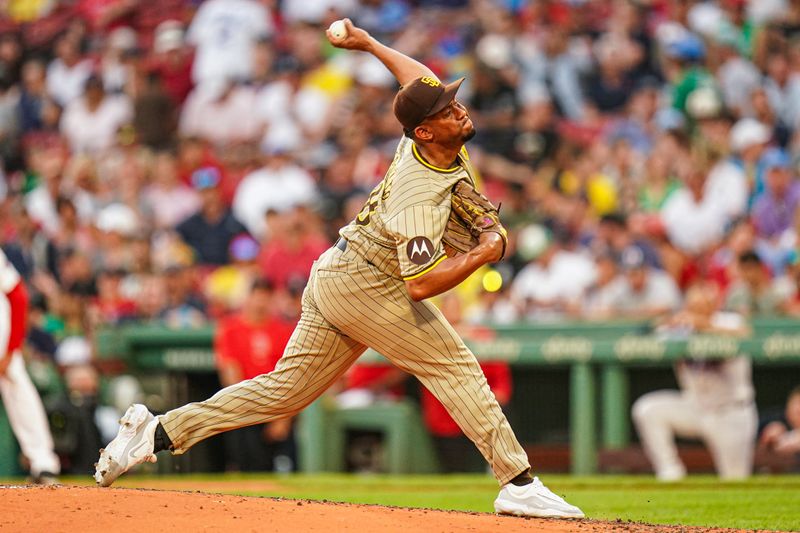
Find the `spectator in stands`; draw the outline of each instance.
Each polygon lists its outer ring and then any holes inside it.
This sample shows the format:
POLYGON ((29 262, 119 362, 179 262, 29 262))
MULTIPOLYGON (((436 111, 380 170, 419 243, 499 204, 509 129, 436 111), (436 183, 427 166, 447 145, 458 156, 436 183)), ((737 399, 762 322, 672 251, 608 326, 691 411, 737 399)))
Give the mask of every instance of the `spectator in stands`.
POLYGON ((316 186, 309 172, 293 161, 291 147, 281 144, 276 144, 269 147, 264 159, 264 166, 244 177, 237 189, 233 202, 233 212, 247 227, 252 234, 260 238, 265 236, 265 214, 271 210, 283 213, 299 205, 307 205, 315 200, 317 193, 316 186))
POLYGON ((330 17, 355 15, 357 13, 356 9, 359 4, 350 0, 314 0, 310 1, 296 0, 287 0, 284 6, 284 14, 288 23, 295 25, 304 24, 310 26, 315 26, 321 24, 330 17))
POLYGON ((90 333, 90 324, 87 310, 89 298, 94 295, 94 287, 80 283, 75 283, 58 293, 54 299, 48 301, 48 308, 52 311, 47 330, 53 333, 57 340, 73 336, 84 337, 90 333))
POLYGON ((48 93, 56 102, 62 108, 83 94, 86 82, 92 73, 93 67, 90 59, 81 57, 79 41, 74 34, 66 33, 57 39, 54 46, 55 57, 48 66, 46 76, 46 84, 48 93))
POLYGON ((22 90, 19 99, 18 107, 19 117, 19 126, 22 133, 43 129, 44 121, 42 115, 46 100, 50 98, 46 91, 46 70, 44 64, 39 60, 32 59, 25 62, 22 68, 22 90))
POLYGON ((716 79, 724 100, 725 106, 739 116, 747 116, 752 110, 750 99, 753 90, 761 83, 762 75, 758 68, 746 57, 739 52, 739 40, 733 31, 728 31, 723 26, 717 30, 713 40, 720 60, 720 64, 716 72, 716 79))
POLYGON ((609 213, 600 218, 594 238, 589 242, 588 246, 597 252, 611 253, 618 261, 622 256, 623 252, 631 247, 638 248, 642 253, 647 266, 658 269, 661 265, 657 250, 647 241, 633 236, 628 226, 628 218, 622 213, 609 213))
MULTIPOLYGON (((701 121, 700 133, 707 139, 707 149, 715 160, 709 171, 704 188, 704 197, 715 204, 718 210, 727 217, 728 221, 739 219, 745 215, 748 207, 749 186, 746 173, 740 161, 732 152, 730 140, 734 138, 733 131, 737 125, 731 128, 731 119, 726 112, 722 111, 716 116, 701 121)), ((737 137, 736 149, 743 150, 742 146, 747 144, 737 137)), ((763 125, 753 124, 754 129, 766 129, 763 125)), ((758 136, 758 130, 751 135, 758 136)))
POLYGON ((739 257, 746 252, 753 250, 755 243, 755 230, 749 220, 745 219, 735 224, 730 230, 723 245, 712 254, 708 261, 707 270, 707 277, 716 283, 721 290, 725 293, 733 282, 740 278, 739 257))
POLYGON ((758 444, 761 449, 774 453, 799 456, 800 452, 800 385, 791 390, 787 398, 785 407, 782 414, 775 420, 768 421, 762 425, 759 434, 758 444))
POLYGON ((619 267, 616 255, 609 250, 596 253, 595 258, 595 267, 597 276, 593 283, 587 287, 583 295, 578 301, 574 312, 577 316, 589 320, 600 320, 609 315, 613 305, 613 298, 616 291, 609 288, 618 280, 619 267))
POLYGON ((725 303, 725 308, 730 311, 736 312, 748 317, 752 315, 773 315, 780 312, 783 296, 780 292, 778 287, 774 284, 766 267, 758 255, 752 249, 740 254, 738 261, 740 279, 732 284, 728 292, 725 303))
POLYGON ((100 246, 96 248, 96 254, 93 259, 96 265, 103 269, 118 269, 131 270, 135 260, 129 245, 131 240, 141 228, 141 221, 137 214, 129 207, 121 203, 112 203, 98 212, 94 225, 98 229, 100 246))
POLYGON ((538 57, 530 58, 523 76, 530 79, 534 79, 539 82, 552 85, 554 96, 565 117, 578 122, 587 118, 583 94, 580 85, 580 78, 582 70, 586 68, 585 59, 579 52, 573 51, 571 45, 578 43, 571 42, 567 30, 563 27, 554 26, 545 29, 542 50, 543 54, 537 54, 538 57))
POLYGON ((770 148, 760 160, 765 174, 766 189, 763 194, 758 197, 753 208, 753 221, 759 236, 768 240, 775 239, 792 226, 794 221, 794 215, 800 202, 800 184, 796 180, 789 156, 782 150, 778 148, 770 148))
POLYGON ((787 267, 783 276, 775 280, 775 284, 779 293, 783 296, 782 309, 784 314, 794 317, 800 316, 800 254, 796 252, 789 255, 787 267))
POLYGON ((316 87, 303 84, 303 67, 293 55, 279 57, 276 61, 272 77, 259 88, 256 97, 256 113, 265 130, 260 143, 262 150, 268 153, 279 147, 295 148, 306 143, 316 144, 326 133, 327 119, 330 103, 326 95, 316 87))
POLYGON ((148 208, 153 214, 153 225, 159 229, 167 229, 175 227, 197 211, 201 203, 199 192, 180 182, 178 178, 177 162, 174 154, 168 151, 160 151, 155 154, 153 165, 151 182, 142 192, 143 199, 148 208))
POLYGON ((106 270, 99 273, 97 279, 97 295, 90 307, 90 315, 95 321, 94 325, 118 325, 122 323, 129 322, 135 318, 137 313, 135 302, 125 297, 121 291, 121 285, 126 272, 122 270, 106 270))
POLYGON ((16 158, 16 154, 18 139, 18 123, 17 108, 19 100, 18 90, 0 77, 0 156, 5 160, 16 158))
POLYGON ((299 205, 282 213, 272 213, 268 215, 270 219, 270 237, 265 240, 258 260, 263 276, 280 289, 285 288, 293 278, 308 279, 313 262, 330 244, 317 227, 318 220, 310 210, 299 205))
MULTIPOLYGON (((662 481, 677 481, 686 476, 686 469, 680 460, 675 442, 675 437, 701 438, 710 451, 719 476, 724 479, 743 479, 751 474, 757 424, 757 419, 749 358, 744 355, 731 358, 706 360, 685 359, 678 362, 675 369, 680 391, 663 390, 645 394, 634 402, 632 410, 633 419, 646 453, 652 464, 657 478, 662 481)), ((694 285, 688 290, 684 309, 672 315, 661 323, 659 330, 662 334, 683 337, 690 333, 713 333, 719 335, 740 336, 748 334, 749 328, 743 316, 736 313, 718 311, 719 292, 713 284, 703 282, 694 285)))
POLYGON ((607 319, 611 317, 622 317, 642 319, 651 319, 676 310, 681 304, 681 294, 673 279, 666 273, 648 266, 640 249, 636 247, 629 247, 621 253, 620 264, 623 274, 607 285, 595 295, 598 307, 594 311, 594 319, 607 319))
POLYGON ((783 117, 778 116, 772 106, 767 93, 763 86, 759 86, 751 93, 751 99, 753 110, 753 117, 770 128, 774 140, 779 146, 783 146, 787 144, 789 137, 789 132, 783 117))
POLYGON ((109 149, 115 144, 117 132, 124 125, 129 123, 133 117, 132 104, 126 95, 108 95, 105 91, 101 78, 91 75, 85 82, 83 96, 72 99, 66 106, 61 121, 61 130, 74 153, 90 153, 97 154, 109 149))
POLYGON ((4 84, 10 87, 16 85, 20 81, 24 50, 21 37, 17 32, 5 29, 0 37, 0 78, 4 84))
POLYGON ((196 86, 188 96, 180 115, 179 132, 184 136, 197 136, 221 148, 232 144, 254 142, 258 139, 262 131, 262 125, 258 116, 254 111, 255 101, 255 92, 249 87, 239 83, 229 76, 206 80, 196 86))
MULTIPOLYGON (((762 86, 771 107, 787 126, 793 129, 800 123, 800 108, 797 101, 800 94, 800 79, 790 63, 788 53, 783 50, 775 50, 767 55, 766 63, 764 67, 767 75, 762 86)), ((797 43, 793 43, 789 46, 797 48, 797 43)))
POLYGON ((242 307, 255 280, 261 277, 260 269, 256 260, 259 254, 259 244, 249 235, 243 234, 234 238, 231 242, 229 251, 230 259, 230 264, 218 267, 205 278, 204 285, 204 293, 209 304, 209 316, 217 316, 242 307))
POLYGON ((156 274, 149 274, 142 277, 139 282, 139 289, 136 294, 136 305, 138 313, 138 319, 145 324, 152 324, 160 322, 162 313, 166 305, 166 284, 163 276, 156 274))
POLYGON ((132 124, 140 143, 155 150, 170 148, 177 128, 178 108, 172 97, 166 90, 160 77, 155 72, 149 72, 141 76, 142 86, 133 102, 133 111, 132 124))
POLYGON ((127 26, 120 26, 115 28, 108 34, 102 55, 99 61, 99 72, 106 92, 110 94, 131 93, 131 84, 135 75, 135 63, 132 59, 139 55, 138 36, 136 31, 127 26))
POLYGON ((731 131, 730 146, 734 156, 733 161, 742 168, 746 175, 749 194, 748 205, 752 203, 752 199, 760 194, 763 190, 763 169, 760 161, 768 146, 772 136, 770 129, 765 125, 750 117, 745 117, 736 122, 731 131))
POLYGON ((755 248, 775 274, 782 274, 787 256, 793 245, 786 242, 787 232, 793 228, 800 200, 800 185, 797 181, 788 154, 779 148, 771 148, 763 156, 761 162, 764 173, 766 189, 755 201, 752 211, 753 223, 759 238, 755 248))
POLYGON ((687 113, 687 99, 694 90, 703 85, 713 85, 713 79, 702 63, 706 55, 706 48, 703 41, 696 35, 690 32, 686 32, 667 44, 664 50, 665 59, 664 70, 666 77, 672 84, 672 107, 687 113))
POLYGON ((183 29, 181 23, 175 20, 167 20, 158 25, 155 31, 153 46, 153 56, 150 61, 149 67, 151 72, 160 78, 163 87, 175 105, 182 105, 191 91, 193 84, 191 73, 193 64, 193 54, 185 47, 183 29))
POLYGON ((510 272, 505 276, 494 270, 486 270, 482 272, 481 283, 481 288, 478 292, 476 299, 464 308, 464 323, 470 325, 493 324, 499 325, 510 324, 519 322, 520 311, 509 296, 510 288, 510 272), (491 279, 499 275, 501 284, 496 290, 490 284, 489 288, 494 290, 486 290, 486 283, 496 282, 491 279))
POLYGON ((183 265, 173 265, 164 272, 164 278, 165 299, 164 306, 160 311, 158 318, 166 326, 173 329, 190 329, 204 326, 208 321, 205 303, 197 288, 196 273, 194 267, 183 265))
POLYGON ((674 174, 673 167, 673 162, 670 158, 670 154, 667 144, 672 142, 669 135, 662 135, 657 140, 645 164, 644 173, 644 178, 640 184, 637 197, 637 208, 647 213, 657 213, 674 192, 680 189, 681 184, 674 174))
MULTIPOLYGON (((510 54, 503 58, 485 58, 492 64, 480 63, 473 71, 470 77, 474 88, 468 105, 471 111, 471 118, 483 126, 476 135, 474 143, 490 152, 504 154, 511 144, 512 127, 518 107, 514 88, 509 81, 515 74, 513 63, 510 54)), ((490 34, 484 37, 477 49, 479 58, 486 47, 481 44, 491 45, 492 38, 496 36, 490 34)))
POLYGON ((589 100, 597 110, 603 113, 614 113, 619 111, 625 106, 633 91, 634 81, 628 70, 638 58, 641 53, 636 44, 623 34, 604 33, 594 44, 593 51, 597 65, 596 72, 589 78, 586 91, 589 100))
POLYGON ((661 209, 661 218, 670 241, 678 250, 688 255, 695 255, 705 252, 721 241, 725 226, 730 220, 729 214, 719 208, 715 198, 710 197, 706 188, 706 180, 710 167, 706 156, 697 152, 690 155, 684 153, 681 160, 676 161, 676 168, 684 186, 669 197, 661 209))
POLYGON ((554 317, 564 316, 569 304, 577 299, 595 278, 594 261, 581 253, 571 251, 565 247, 570 238, 560 229, 553 237, 549 232, 546 238, 548 242, 541 253, 518 273, 512 284, 511 291, 519 306, 530 318, 547 316, 554 317))
POLYGON ((59 142, 55 142, 33 147, 28 151, 29 169, 35 178, 34 185, 25 196, 24 201, 25 209, 32 220, 41 227, 45 234, 51 236, 57 233, 60 227, 59 218, 56 211, 56 201, 60 193, 62 174, 68 155, 63 145, 59 142))
POLYGON ((272 18, 263 5, 255 0, 208 0, 200 6, 189 27, 187 37, 188 42, 196 47, 196 57, 193 69, 193 79, 198 85, 223 78, 244 80, 250 77, 252 65, 252 49, 258 38, 270 36, 274 30, 272 18))
MULTIPOLYGON (((253 284, 241 312, 224 319, 220 323, 214 340, 215 360, 221 384, 227 386, 272 371, 281 355, 293 331, 293 325, 275 317, 273 311, 273 287, 265 280, 257 280, 253 284)), ((292 428, 293 422, 292 417, 266 424, 251 426, 226 434, 226 470, 231 471, 273 471, 288 472, 296 469, 296 455, 292 428)))
POLYGON ((201 200, 201 207, 197 212, 178 225, 176 229, 181 238, 193 249, 196 255, 197 262, 201 264, 219 265, 227 263, 230 243, 236 236, 247 231, 228 208, 223 203, 219 189, 221 178, 220 171, 213 167, 204 167, 194 172, 191 177, 192 185, 199 193, 201 200))

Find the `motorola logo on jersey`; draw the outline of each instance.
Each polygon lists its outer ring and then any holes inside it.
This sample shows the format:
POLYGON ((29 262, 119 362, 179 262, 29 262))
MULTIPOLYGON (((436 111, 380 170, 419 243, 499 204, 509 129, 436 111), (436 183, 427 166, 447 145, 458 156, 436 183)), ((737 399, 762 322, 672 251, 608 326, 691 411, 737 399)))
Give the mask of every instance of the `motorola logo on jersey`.
POLYGON ((409 260, 416 265, 423 265, 428 263, 432 259, 433 253, 433 244, 429 239, 423 236, 418 236, 413 238, 408 242, 406 250, 409 260))

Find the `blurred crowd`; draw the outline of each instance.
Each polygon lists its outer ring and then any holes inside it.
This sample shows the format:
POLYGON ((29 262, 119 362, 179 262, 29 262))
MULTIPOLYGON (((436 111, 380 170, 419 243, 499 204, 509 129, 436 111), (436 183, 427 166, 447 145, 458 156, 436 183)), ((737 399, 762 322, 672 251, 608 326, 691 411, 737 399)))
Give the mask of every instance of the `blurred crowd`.
POLYGON ((160 322, 176 328, 200 326, 240 308, 252 279, 265 277, 279 291, 280 314, 292 315, 291 296, 301 290, 314 258, 332 242, 386 171, 401 131, 389 109, 397 83, 376 59, 331 48, 322 31, 332 20, 347 15, 380 39, 425 61, 444 79, 468 76, 459 98, 468 105, 479 134, 469 146, 489 196, 500 204, 512 237, 512 254, 497 269, 501 281, 473 285, 464 313, 469 322, 654 317, 680 308, 685 291, 694 283, 712 280, 719 289, 719 307, 745 314, 799 314, 797 234, 800 185, 796 182, 800 83, 800 3, 741 1, 437 1, 429 2, 328 0, 271 2, 253 0, 20 2, 10 1, 0 31, 0 150, 3 174, 0 228, 4 250, 33 288, 48 330, 58 337, 89 334, 98 325, 135 320, 160 322))
MULTIPOLYGON (((464 323, 479 324, 537 320, 659 318, 682 310, 687 292, 696 284, 710 285, 711 309, 742 315, 800 315, 800 256, 798 252, 800 185, 800 2, 791 0, 171 0, 7 0, 0 15, 0 244, 32 290, 30 343, 38 353, 70 368, 91 360, 93 334, 99 326, 138 321, 185 329, 209 324, 241 308, 255 279, 265 279, 272 289, 273 314, 290 323, 297 319, 299 298, 314 259, 336 239, 338 229, 352 219, 389 166, 402 130, 390 110, 397 83, 376 59, 332 48, 322 30, 345 15, 382 41, 425 62, 443 79, 467 78, 459 93, 479 133, 467 147, 489 197, 501 206, 511 245, 506 261, 482 272, 458 292, 464 323)), ((94 375, 74 374, 74 388, 97 389, 94 375)))

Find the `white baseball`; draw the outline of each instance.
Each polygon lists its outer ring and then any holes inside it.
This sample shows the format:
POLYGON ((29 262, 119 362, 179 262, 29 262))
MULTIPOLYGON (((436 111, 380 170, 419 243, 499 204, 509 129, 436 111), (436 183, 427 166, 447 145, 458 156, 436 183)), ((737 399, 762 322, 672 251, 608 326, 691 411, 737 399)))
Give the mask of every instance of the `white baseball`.
POLYGON ((346 26, 343 20, 336 20, 329 26, 329 30, 332 36, 339 40, 346 38, 348 33, 346 26))

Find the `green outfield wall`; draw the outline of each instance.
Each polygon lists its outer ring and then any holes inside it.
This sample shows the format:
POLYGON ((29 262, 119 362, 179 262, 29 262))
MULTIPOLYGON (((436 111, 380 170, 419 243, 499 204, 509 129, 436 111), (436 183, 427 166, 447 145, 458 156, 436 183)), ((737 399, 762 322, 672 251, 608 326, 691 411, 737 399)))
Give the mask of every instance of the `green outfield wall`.
MULTIPOLYGON (((645 367, 667 367, 680 358, 722 358, 744 355, 751 357, 755 365, 773 365, 790 368, 795 372, 800 366, 800 321, 784 319, 758 319, 753 322, 753 334, 747 338, 738 339, 727 337, 700 335, 681 338, 672 338, 650 333, 646 324, 636 322, 527 324, 493 327, 494 335, 490 340, 465 341, 480 360, 506 360, 515 370, 527 367, 548 367, 568 369, 569 433, 573 473, 588 474, 596 471, 598 448, 620 448, 628 445, 630 439, 629 394, 629 369, 645 367)), ((133 372, 150 373, 159 372, 184 373, 213 371, 212 327, 197 330, 177 331, 155 326, 136 325, 104 330, 98 334, 98 358, 122 360, 133 372)), ((361 362, 382 361, 379 354, 368 350, 361 362)))

